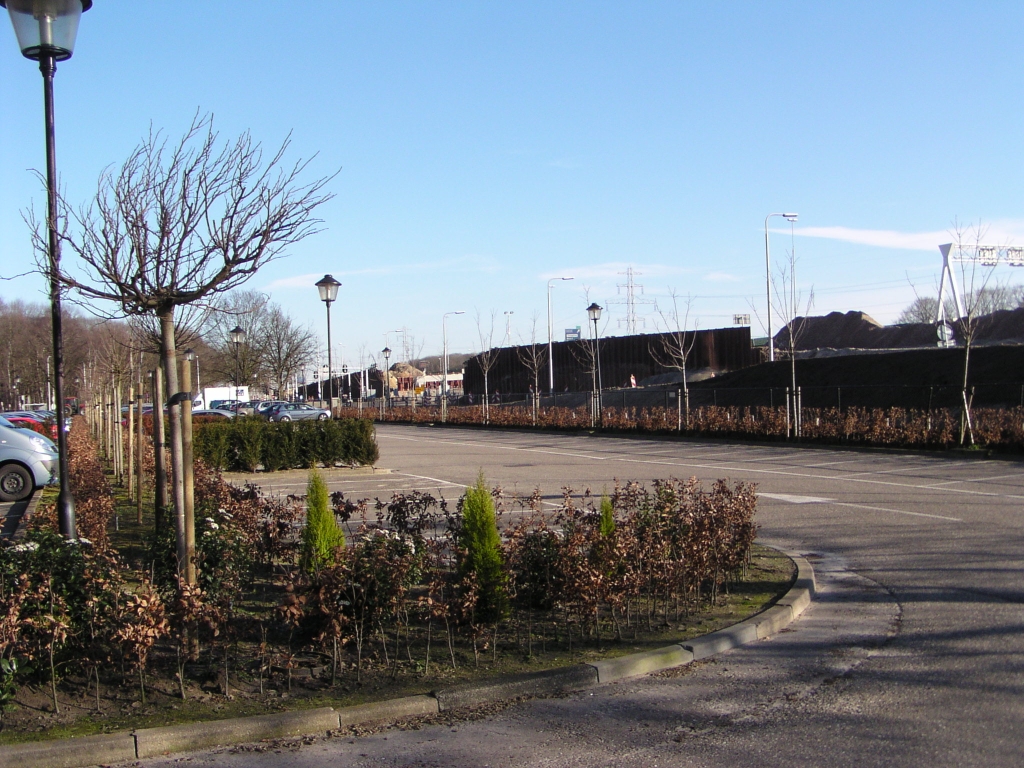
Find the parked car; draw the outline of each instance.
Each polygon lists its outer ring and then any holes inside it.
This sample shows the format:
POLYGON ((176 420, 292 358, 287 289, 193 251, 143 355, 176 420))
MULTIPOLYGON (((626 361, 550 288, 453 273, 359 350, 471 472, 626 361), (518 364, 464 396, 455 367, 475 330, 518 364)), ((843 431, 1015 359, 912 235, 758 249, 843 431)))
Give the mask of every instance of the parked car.
POLYGON ((30 429, 51 439, 56 439, 57 435, 57 430, 56 425, 52 418, 48 418, 35 412, 21 411, 0 412, 1 416, 11 422, 14 426, 30 429))
POLYGON ((0 417, 0 501, 8 502, 19 501, 31 496, 36 487, 55 483, 57 478, 58 454, 53 442, 45 436, 34 433, 26 429, 16 427, 7 419, 0 417))
POLYGON ((272 400, 261 401, 256 407, 254 414, 265 417, 267 416, 267 411, 277 406, 283 405, 287 405, 288 401, 272 400))
POLYGON ((226 399, 221 399, 219 400, 212 400, 209 404, 209 409, 215 409, 229 410, 241 401, 226 399))
POLYGON ((226 409, 197 409, 192 411, 193 420, 197 419, 218 421, 227 420, 235 418, 236 414, 226 409))
POLYGON ((312 419, 319 420, 326 420, 332 417, 329 410, 314 407, 303 403, 280 403, 264 411, 264 414, 268 420, 277 422, 312 419))
POLYGON ((242 402, 230 407, 231 410, 238 415, 253 415, 262 401, 253 400, 253 401, 242 402))
POLYGON ((52 439, 56 439, 56 424, 46 425, 40 420, 17 415, 5 415, 4 418, 16 427, 29 429, 39 434, 45 435, 52 439))

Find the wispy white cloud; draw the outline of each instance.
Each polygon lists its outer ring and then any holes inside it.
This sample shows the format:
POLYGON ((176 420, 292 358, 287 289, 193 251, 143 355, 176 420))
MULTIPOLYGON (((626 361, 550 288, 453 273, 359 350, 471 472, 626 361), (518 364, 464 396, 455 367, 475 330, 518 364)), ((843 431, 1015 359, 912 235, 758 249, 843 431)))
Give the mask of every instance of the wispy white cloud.
MULTIPOLYGON (((911 250, 936 251, 939 245, 955 239, 952 229, 923 232, 902 232, 890 230, 861 229, 838 226, 830 227, 799 227, 794 230, 794 234, 798 236, 838 240, 863 245, 896 249, 911 250)), ((983 240, 987 243, 999 245, 1020 242, 1024 237, 1024 220, 1005 219, 982 224, 983 240)), ((789 234, 789 229, 774 230, 781 234, 789 234)), ((967 229, 973 226, 968 222, 967 229)))
POLYGON ((659 264, 640 264, 629 262, 607 262, 600 264, 577 267, 567 267, 540 274, 538 279, 546 281, 553 278, 565 276, 570 276, 578 280, 621 280, 630 266, 634 268, 634 276, 639 278, 648 277, 658 277, 688 274, 691 270, 671 265, 659 264))
POLYGON ((703 277, 704 280, 716 282, 737 282, 741 279, 736 276, 728 273, 718 271, 714 271, 707 274, 703 277))
MULTIPOLYGON (((332 272, 333 276, 338 279, 355 276, 386 276, 414 273, 418 274, 441 271, 452 273, 496 273, 502 268, 495 258, 487 256, 468 255, 463 257, 432 262, 412 263, 391 263, 382 266, 332 272)), ((264 286, 263 290, 272 290, 296 288, 308 288, 324 275, 321 273, 307 273, 274 280, 264 286)))

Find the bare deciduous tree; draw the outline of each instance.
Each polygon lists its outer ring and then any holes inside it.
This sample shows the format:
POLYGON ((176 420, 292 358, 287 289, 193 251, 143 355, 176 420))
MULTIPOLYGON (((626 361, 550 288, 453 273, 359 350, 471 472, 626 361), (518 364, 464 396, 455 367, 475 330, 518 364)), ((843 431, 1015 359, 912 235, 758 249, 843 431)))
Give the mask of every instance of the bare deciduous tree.
POLYGON ((489 423, 489 373, 496 362, 498 351, 494 346, 493 341, 497 311, 492 309, 487 327, 478 309, 475 314, 481 349, 477 359, 483 375, 484 383, 484 391, 482 405, 483 420, 485 424, 489 423))
MULTIPOLYGON (((979 320, 990 306, 995 296, 1001 302, 1004 286, 989 286, 994 274, 995 266, 981 264, 977 258, 968 257, 958 260, 963 298, 963 314, 957 312, 958 318, 953 324, 958 340, 963 344, 964 352, 961 396, 962 412, 960 442, 974 445, 972 414, 973 392, 968 392, 968 381, 971 350, 977 338, 979 327, 979 320)), ((950 233, 953 238, 954 249, 962 255, 965 251, 972 256, 976 255, 988 229, 980 221, 978 225, 965 226, 955 220, 950 233)))
POLYGON ((289 380, 298 372, 302 365, 314 355, 317 347, 317 338, 310 328, 297 325, 278 305, 272 304, 267 307, 261 332, 260 345, 262 349, 263 365, 279 398, 286 387, 289 380))
POLYGON ((546 366, 548 350, 546 344, 539 344, 537 340, 537 330, 538 316, 536 312, 531 316, 530 337, 528 342, 522 339, 520 344, 517 348, 517 355, 520 361, 529 372, 531 380, 531 407, 533 424, 537 425, 538 405, 540 395, 539 380, 539 372, 546 366))
MULTIPOLYGON (((309 161, 284 164, 288 140, 273 154, 265 157, 261 146, 246 132, 233 141, 222 142, 214 129, 212 116, 196 116, 180 141, 169 143, 161 132, 152 132, 134 149, 119 169, 101 174, 94 199, 66 219, 69 229, 61 234, 63 244, 79 257, 79 269, 61 267, 57 279, 93 307, 108 301, 124 316, 155 315, 160 324, 161 356, 169 393, 178 393, 175 316, 178 307, 209 302, 211 297, 240 285, 270 261, 283 255, 287 247, 319 231, 321 222, 313 214, 332 196, 324 190, 332 176, 303 181, 309 161)), ((195 582, 194 549, 194 522, 185 513, 180 406, 171 406, 171 448, 179 571, 190 582, 195 582)), ((35 226, 39 267, 48 274, 45 226, 35 226)))
POLYGON ((683 301, 684 307, 682 313, 679 306, 680 298, 675 290, 670 288, 669 293, 673 309, 667 314, 659 308, 658 313, 660 320, 656 320, 658 330, 662 332, 657 343, 652 345, 650 349, 651 355, 660 366, 680 371, 683 399, 679 411, 679 422, 676 427, 681 429, 682 409, 685 403, 687 427, 689 423, 687 362, 696 340, 696 332, 687 332, 693 297, 688 294, 683 301))
MULTIPOLYGON (((794 436, 799 437, 801 433, 801 399, 798 395, 796 372, 796 356, 800 338, 804 330, 806 318, 813 306, 814 300, 813 287, 809 291, 806 303, 803 302, 803 293, 796 288, 796 263, 795 250, 790 250, 789 260, 780 262, 771 276, 771 285, 775 300, 772 308, 783 329, 778 334, 784 347, 784 354, 789 358, 791 369, 791 404, 793 417, 792 426, 794 436), (805 304, 801 313, 800 305, 805 304)), ((773 339, 769 339, 769 344, 775 343, 773 339)))

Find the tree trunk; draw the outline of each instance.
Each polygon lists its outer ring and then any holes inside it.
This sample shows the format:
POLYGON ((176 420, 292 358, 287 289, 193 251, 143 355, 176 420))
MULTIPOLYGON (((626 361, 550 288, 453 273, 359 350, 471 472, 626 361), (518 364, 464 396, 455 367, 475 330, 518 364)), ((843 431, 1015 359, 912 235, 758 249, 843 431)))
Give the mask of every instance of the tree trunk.
MULTIPOLYGON (((170 443, 172 479, 172 492, 176 538, 176 548, 179 575, 189 583, 188 574, 193 553, 188 551, 188 540, 194 540, 194 530, 190 536, 186 528, 184 483, 183 440, 181 422, 181 406, 177 404, 169 407, 170 443)), ((167 389, 167 397, 169 401, 179 390, 179 384, 176 358, 173 307, 158 312, 161 326, 161 354, 167 389)), ((162 404, 154 404, 154 415, 162 413, 162 404)))
POLYGON ((971 344, 968 338, 965 342, 965 350, 963 370, 962 393, 963 421, 961 430, 960 441, 962 446, 965 442, 965 438, 973 447, 974 443, 974 439, 970 405, 973 398, 968 399, 967 388, 969 369, 969 360, 971 344))
POLYGON ((166 523, 167 501, 166 463, 165 454, 166 445, 165 422, 163 417, 164 387, 164 379, 162 371, 159 366, 153 371, 154 381, 152 417, 153 421, 153 436, 155 467, 154 471, 155 531, 159 534, 166 523))

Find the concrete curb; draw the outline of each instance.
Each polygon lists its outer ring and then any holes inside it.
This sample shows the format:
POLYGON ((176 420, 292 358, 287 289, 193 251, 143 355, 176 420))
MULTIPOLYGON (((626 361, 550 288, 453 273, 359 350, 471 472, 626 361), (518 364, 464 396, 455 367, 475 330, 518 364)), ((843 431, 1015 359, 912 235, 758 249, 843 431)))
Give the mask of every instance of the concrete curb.
POLYGON ((0 767, 9 768, 78 768, 82 766, 128 762, 136 759, 135 739, 131 733, 89 736, 67 739, 17 744, 4 747, 0 751, 0 767))
POLYGON ((282 713, 143 729, 134 731, 136 753, 132 758, 145 758, 230 744, 327 732, 339 727, 339 715, 333 708, 321 708, 312 710, 282 713))
POLYGON ((439 690, 434 693, 440 711, 504 700, 520 696, 532 696, 551 695, 584 689, 598 684, 598 670, 588 663, 573 666, 500 678, 488 681, 439 690))
POLYGON ((431 695, 417 695, 338 709, 326 708, 136 730, 130 734, 101 735, 0 747, 0 768, 73 768, 131 761, 173 753, 274 738, 321 735, 341 727, 390 721, 525 696, 558 695, 677 667, 777 634, 795 620, 810 604, 817 588, 812 566, 805 558, 790 554, 797 567, 797 578, 788 592, 769 609, 734 626, 675 645, 591 663, 513 676, 438 690, 431 695))
POLYGON ((373 723, 425 715, 435 714, 439 713, 439 703, 436 697, 428 695, 416 695, 401 698, 348 707, 338 710, 338 715, 341 727, 373 723))

